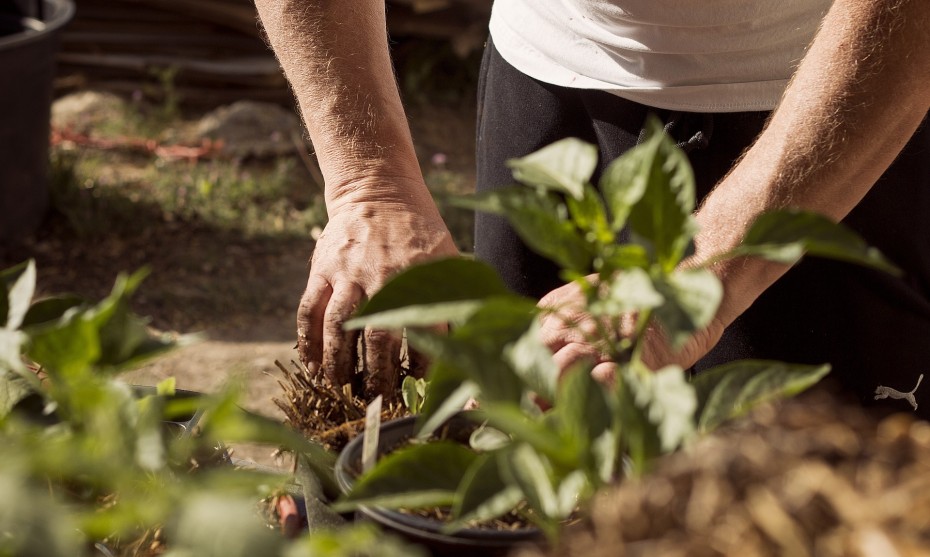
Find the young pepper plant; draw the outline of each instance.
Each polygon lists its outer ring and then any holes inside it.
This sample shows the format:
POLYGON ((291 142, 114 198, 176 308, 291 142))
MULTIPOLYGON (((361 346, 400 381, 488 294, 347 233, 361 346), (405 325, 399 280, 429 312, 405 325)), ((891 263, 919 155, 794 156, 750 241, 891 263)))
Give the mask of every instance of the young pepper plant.
MULTIPOLYGON (((510 293, 494 271, 479 261, 457 258, 422 264, 399 274, 370 299, 347 326, 405 329, 409 343, 431 358, 428 395, 421 405, 419 441, 383 457, 373 469, 362 475, 340 506, 450 506, 454 516, 451 530, 519 508, 550 536, 599 488, 622 477, 645 473, 653 460, 765 400, 797 393, 816 383, 830 368, 763 361, 734 362, 690 380, 678 365, 650 371, 641 359, 646 326, 659 325, 674 348, 711 323, 723 295, 721 282, 705 267, 683 269, 679 265, 692 251, 696 227, 694 177, 686 157, 653 120, 645 141, 608 165, 596 189, 590 182, 598 158, 595 147, 575 139, 566 139, 511 163, 517 185, 457 200, 456 204, 506 217, 529 247, 560 265, 564 279, 577 282, 586 294, 586 310, 599 326, 589 339, 619 365, 613 384, 605 387, 590 378, 591 365, 580 365, 562 378, 540 336, 540 312, 534 301, 510 293), (461 447, 426 442, 441 424, 474 397, 481 408, 471 414, 482 425, 472 439, 473 456, 463 460, 461 447), (423 477, 407 472, 414 461, 420 469, 443 470, 422 484, 423 477), (621 317, 632 318, 634 325, 629 335, 619 335, 621 317), (435 324, 450 324, 448 335, 435 333, 435 324), (543 411, 539 398, 552 405, 543 411)), ((759 217, 738 249, 718 257, 754 256, 791 264, 805 254, 837 258, 895 272, 895 268, 851 231, 816 214, 786 209, 759 217)))
POLYGON ((95 304, 70 295, 35 300, 36 268, 31 261, 0 272, 0 446, 0 555, 76 556, 90 554, 94 544, 127 545, 147 531, 165 528, 173 555, 280 555, 298 550, 268 529, 256 512, 256 502, 287 481, 286 476, 224 466, 215 455, 218 442, 255 442, 283 446, 301 455, 323 491, 333 495, 336 489, 331 469, 336 457, 280 423, 244 411, 238 406, 235 387, 214 395, 178 397, 172 379, 141 393, 118 379, 119 372, 183 344, 184 340, 151 333, 145 320, 130 311, 130 298, 145 277, 145 271, 118 277, 110 295, 95 304), (196 434, 179 434, 165 422, 184 421, 196 411, 204 411, 196 434))

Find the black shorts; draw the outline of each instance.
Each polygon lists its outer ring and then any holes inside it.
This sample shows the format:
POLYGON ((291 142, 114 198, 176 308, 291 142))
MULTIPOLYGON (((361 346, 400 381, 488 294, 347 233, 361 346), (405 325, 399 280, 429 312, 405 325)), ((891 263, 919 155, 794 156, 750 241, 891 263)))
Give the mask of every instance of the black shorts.
MULTIPOLYGON (((693 368, 695 373, 717 364, 743 358, 774 359, 790 362, 833 365, 832 380, 865 401, 872 401, 877 385, 910 392, 921 373, 930 373, 930 125, 921 125, 898 159, 844 221, 906 272, 901 278, 847 263, 807 257, 765 292, 725 333, 719 344, 693 368)), ((513 180, 505 161, 534 151, 564 137, 577 137, 597 145, 601 156, 598 170, 635 145, 649 112, 666 122, 676 121, 670 132, 677 141, 686 141, 700 132, 709 137, 706 146, 692 150, 688 155, 695 172, 698 198, 702 200, 760 133, 769 114, 764 112, 722 113, 674 113, 641 105, 605 92, 573 89, 546 84, 520 73, 501 58, 489 40, 484 58, 479 88, 477 138, 477 186, 479 191, 512 184, 513 180)), ((503 219, 479 213, 476 218, 475 250, 477 257, 494 265, 514 292, 538 298, 561 284, 555 266, 527 249, 503 219)), ((930 383, 917 389, 918 413, 930 418, 930 383)), ((904 400, 884 399, 891 409, 912 410, 904 400)))

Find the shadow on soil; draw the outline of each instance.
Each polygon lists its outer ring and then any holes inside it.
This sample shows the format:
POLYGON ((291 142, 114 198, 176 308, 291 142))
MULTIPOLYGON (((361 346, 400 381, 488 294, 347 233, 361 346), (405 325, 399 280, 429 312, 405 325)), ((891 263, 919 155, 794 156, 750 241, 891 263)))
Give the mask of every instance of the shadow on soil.
POLYGON ((79 191, 79 199, 71 199, 68 207, 52 209, 38 233, 14 245, 0 245, 0 268, 5 268, 30 258, 35 258, 38 270, 39 295, 74 293, 92 300, 100 299, 108 293, 118 273, 148 267, 151 273, 134 297, 134 309, 141 315, 151 316, 154 328, 184 333, 205 332, 210 339, 237 342, 288 341, 294 338, 294 313, 306 279, 306 265, 312 246, 312 240, 289 236, 277 237, 247 236, 235 230, 221 229, 196 221, 179 222, 156 205, 132 200, 127 196, 111 192, 79 191))

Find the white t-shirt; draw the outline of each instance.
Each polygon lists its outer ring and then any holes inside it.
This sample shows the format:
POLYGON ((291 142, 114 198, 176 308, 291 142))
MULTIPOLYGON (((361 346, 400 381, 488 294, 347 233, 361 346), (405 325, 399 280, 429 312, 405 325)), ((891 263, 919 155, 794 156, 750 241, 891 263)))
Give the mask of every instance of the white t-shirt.
POLYGON ((525 74, 547 83, 568 87, 604 90, 652 107, 701 112, 729 112, 773 109, 833 0, 495 0, 489 29, 495 45, 505 60, 525 74))

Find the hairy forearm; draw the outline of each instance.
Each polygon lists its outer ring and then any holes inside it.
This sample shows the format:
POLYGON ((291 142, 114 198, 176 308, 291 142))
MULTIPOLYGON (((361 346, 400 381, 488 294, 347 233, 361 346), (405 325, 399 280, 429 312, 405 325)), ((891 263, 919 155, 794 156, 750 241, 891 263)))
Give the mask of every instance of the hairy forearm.
MULTIPOLYGON (((930 74, 930 5, 926 0, 836 0, 764 132, 729 174, 708 197, 696 216, 702 229, 697 238, 698 258, 707 258, 736 246, 754 219, 765 211, 788 207, 817 211, 837 221, 848 215, 892 162, 930 108, 930 88, 925 77, 930 74)), ((745 258, 715 265, 714 269, 725 283, 726 295, 717 319, 726 326, 786 271, 788 267, 745 258)))
POLYGON ((388 51, 383 0, 256 0, 256 7, 268 38, 295 93, 325 178, 327 204, 331 210, 336 205, 375 197, 382 201, 409 201, 410 196, 423 198, 422 179, 395 81, 388 51), (404 184, 405 191, 395 191, 399 184, 404 184))

